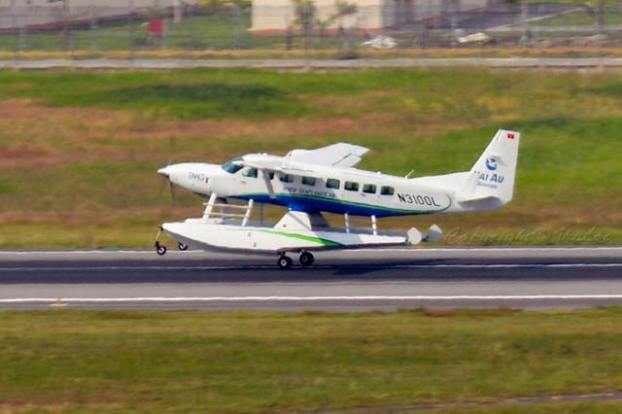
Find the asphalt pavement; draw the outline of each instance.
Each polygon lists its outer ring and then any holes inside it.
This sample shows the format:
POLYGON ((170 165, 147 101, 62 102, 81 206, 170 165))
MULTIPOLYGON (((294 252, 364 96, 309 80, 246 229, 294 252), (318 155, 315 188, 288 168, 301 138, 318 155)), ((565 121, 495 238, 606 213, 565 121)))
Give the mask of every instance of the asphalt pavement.
POLYGON ((276 257, 190 251, 184 252, 171 251, 163 258, 150 251, 132 251, 0 252, 0 308, 86 307, 91 308, 168 308, 304 310, 308 309, 337 311, 392 310, 404 308, 511 308, 540 309, 622 305, 622 247, 594 248, 482 248, 460 249, 373 249, 316 253, 316 264, 309 268, 295 267, 289 271, 276 268, 276 257))
POLYGON ((118 59, 99 58, 89 59, 0 59, 0 69, 42 70, 67 68, 74 69, 102 70, 115 69, 163 70, 200 68, 257 68, 291 70, 322 70, 345 69, 438 67, 478 67, 496 69, 553 69, 558 70, 597 69, 618 69, 622 67, 622 58, 618 57, 472 57, 433 58, 411 57, 413 58, 371 58, 349 59, 318 59, 314 58, 304 59, 230 59, 152 58, 118 59))

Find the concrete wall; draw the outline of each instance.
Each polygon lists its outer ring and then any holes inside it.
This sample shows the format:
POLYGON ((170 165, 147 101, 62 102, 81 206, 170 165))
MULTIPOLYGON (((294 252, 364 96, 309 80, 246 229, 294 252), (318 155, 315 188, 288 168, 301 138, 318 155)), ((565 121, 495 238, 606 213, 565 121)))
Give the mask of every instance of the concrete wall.
MULTIPOLYGON (((51 25, 67 20, 71 21, 91 19, 95 17, 102 18, 127 15, 132 6, 134 10, 156 7, 170 7, 179 4, 179 0, 71 0, 50 2, 46 0, 0 0, 0 29, 9 29, 18 27, 41 26, 51 25)), ((187 4, 192 4, 197 0, 183 0, 187 4)))

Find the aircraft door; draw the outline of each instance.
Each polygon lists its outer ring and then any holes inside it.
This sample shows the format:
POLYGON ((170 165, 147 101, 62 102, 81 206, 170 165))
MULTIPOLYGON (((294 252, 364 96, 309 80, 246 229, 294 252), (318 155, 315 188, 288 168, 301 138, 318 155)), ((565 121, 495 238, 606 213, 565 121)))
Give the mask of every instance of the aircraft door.
POLYGON ((252 184, 253 184, 257 181, 258 175, 258 170, 255 168, 251 168, 247 167, 247 168, 242 169, 240 173, 236 175, 236 181, 243 185, 252 184))

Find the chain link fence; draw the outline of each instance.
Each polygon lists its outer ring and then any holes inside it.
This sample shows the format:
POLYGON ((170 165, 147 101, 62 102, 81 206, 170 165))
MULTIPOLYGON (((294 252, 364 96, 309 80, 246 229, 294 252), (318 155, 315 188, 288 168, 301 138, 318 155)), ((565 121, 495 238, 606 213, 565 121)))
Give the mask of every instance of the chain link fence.
POLYGON ((494 0, 440 0, 436 1, 394 0, 364 7, 345 3, 317 6, 312 2, 305 2, 306 7, 265 5, 259 1, 250 5, 236 2, 205 5, 197 1, 131 0, 99 2, 84 0, 47 0, 39 4, 18 4, 18 0, 0 0, 0 52, 61 51, 243 50, 259 49, 286 50, 308 49, 327 50, 439 48, 500 47, 609 47, 622 45, 622 2, 564 2, 542 3, 494 0))

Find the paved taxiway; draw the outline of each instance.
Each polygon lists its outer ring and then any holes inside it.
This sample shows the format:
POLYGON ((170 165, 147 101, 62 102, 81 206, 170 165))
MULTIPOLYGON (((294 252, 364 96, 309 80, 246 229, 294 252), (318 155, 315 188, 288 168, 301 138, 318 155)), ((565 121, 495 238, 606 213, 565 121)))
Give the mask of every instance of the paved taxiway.
POLYGON ((166 70, 200 68, 255 68, 289 70, 322 70, 384 68, 418 68, 462 66, 501 69, 532 69, 536 70, 547 69, 561 70, 618 69, 622 67, 622 58, 616 57, 462 57, 436 58, 417 57, 413 58, 390 58, 330 59, 248 59, 241 58, 231 59, 220 58, 216 59, 193 59, 179 58, 109 59, 105 58, 85 59, 0 59, 0 69, 44 70, 69 68, 74 69, 133 69, 166 70))
POLYGON ((140 307, 148 308, 271 309, 369 310, 426 307, 505 307, 530 309, 622 305, 622 247, 592 248, 394 249, 323 252, 316 254, 316 265, 307 269, 278 270, 273 256, 251 256, 198 252, 170 252, 164 258, 148 251, 0 252, 0 308, 42 308, 50 306, 119 308, 140 307))

